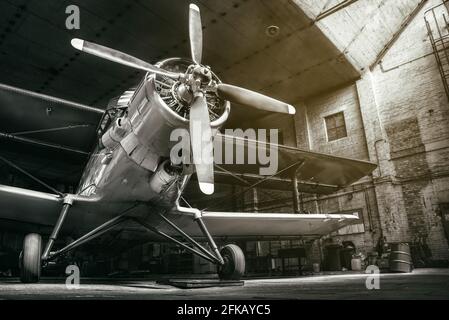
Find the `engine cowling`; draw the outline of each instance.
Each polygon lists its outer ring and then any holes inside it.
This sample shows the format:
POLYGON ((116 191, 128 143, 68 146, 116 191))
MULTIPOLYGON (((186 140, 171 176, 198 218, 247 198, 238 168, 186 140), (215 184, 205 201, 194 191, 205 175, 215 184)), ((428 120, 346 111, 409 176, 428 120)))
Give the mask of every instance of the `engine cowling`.
MULTIPOLYGON (((113 146, 118 141, 132 160, 141 166, 154 172, 163 158, 169 158, 171 147, 179 141, 170 141, 171 132, 179 128, 189 129, 189 105, 188 101, 184 101, 180 83, 163 76, 151 74, 147 74, 136 90, 129 103, 127 116, 120 121, 128 127, 124 132, 120 129, 124 128, 116 122, 102 137, 103 144, 113 146)), ((207 92, 206 97, 210 112, 212 129, 218 129, 228 118, 230 111, 230 102, 219 99, 215 92, 207 92)), ((193 63, 187 59, 172 58, 160 62, 158 66, 170 71, 183 72, 193 63)), ((216 76, 212 74, 212 81, 220 81, 216 76)))
POLYGON ((109 128, 103 135, 100 140, 102 147, 109 149, 114 149, 120 142, 123 138, 130 130, 130 123, 128 117, 121 117, 116 119, 112 125, 109 128))

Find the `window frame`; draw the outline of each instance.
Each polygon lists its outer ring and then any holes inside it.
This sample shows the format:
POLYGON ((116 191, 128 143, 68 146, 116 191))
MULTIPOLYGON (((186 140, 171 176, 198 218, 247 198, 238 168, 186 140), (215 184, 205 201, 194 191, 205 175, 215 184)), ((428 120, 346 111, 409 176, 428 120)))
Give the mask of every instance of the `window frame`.
POLYGON ((344 110, 342 110, 337 112, 323 116, 323 119, 325 128, 326 138, 327 142, 331 142, 346 138, 348 137, 348 132, 347 128, 345 115, 344 110), (336 117, 341 114, 342 115, 343 125, 338 127, 336 126, 332 128, 329 128, 327 119, 333 118, 336 119, 336 117), (337 137, 331 140, 329 136, 330 129, 331 130, 337 130, 341 128, 345 128, 344 129, 345 136, 338 136, 338 131, 336 131, 335 135, 337 137))

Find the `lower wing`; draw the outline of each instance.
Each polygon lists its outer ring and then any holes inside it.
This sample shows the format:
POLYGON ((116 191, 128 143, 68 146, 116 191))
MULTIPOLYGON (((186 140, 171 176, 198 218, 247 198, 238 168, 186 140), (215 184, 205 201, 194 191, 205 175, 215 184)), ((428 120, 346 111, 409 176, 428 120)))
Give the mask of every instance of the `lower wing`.
MULTIPOLYGON (((359 218, 354 214, 306 214, 284 213, 259 213, 237 212, 210 212, 204 211, 201 216, 212 236, 230 238, 258 238, 256 239, 283 237, 319 237, 330 233, 350 224, 359 222, 359 218)), ((55 223, 64 200, 57 195, 8 186, 0 185, 0 219, 51 226, 55 223)), ((107 220, 106 216, 101 216, 100 211, 113 212, 112 208, 104 207, 100 209, 94 202, 77 200, 71 209, 65 226, 73 231, 84 227, 88 227, 87 231, 107 220)), ((192 216, 175 210, 165 216, 188 234, 194 237, 204 237, 192 216)), ((160 226, 162 230, 172 234, 173 230, 167 229, 155 219, 153 223, 160 226)))
MULTIPOLYGON (((259 239, 283 238, 292 237, 303 237, 318 238, 351 224, 360 223, 358 216, 354 214, 307 214, 285 213, 260 213, 238 212, 202 212, 202 217, 211 235, 215 237, 239 239, 246 239, 250 238, 259 239)), ((188 234, 195 237, 202 237, 202 233, 193 221, 192 217, 175 211, 165 216, 172 221, 188 234)))
POLYGON ((203 212, 203 218, 211 233, 218 236, 230 236, 234 237, 245 236, 319 236, 328 234, 354 222, 359 221, 357 215, 343 214, 306 214, 284 213, 247 213, 225 212, 203 212))

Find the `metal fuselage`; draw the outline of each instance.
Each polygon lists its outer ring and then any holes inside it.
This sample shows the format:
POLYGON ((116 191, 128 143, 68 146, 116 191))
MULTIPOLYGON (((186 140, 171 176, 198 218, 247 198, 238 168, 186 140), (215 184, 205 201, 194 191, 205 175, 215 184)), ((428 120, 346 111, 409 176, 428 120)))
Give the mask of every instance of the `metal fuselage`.
MULTIPOLYGON (((96 199, 100 203, 108 203, 109 211, 112 204, 118 204, 117 209, 126 203, 140 202, 149 204, 153 207, 170 208, 174 206, 193 171, 191 166, 184 165, 172 166, 170 162, 170 149, 177 141, 170 141, 170 136, 173 130, 180 128, 188 129, 189 121, 168 107, 155 88, 156 76, 152 75, 147 75, 135 91, 127 107, 122 114, 111 118, 111 122, 100 135, 99 142, 89 160, 82 177, 77 193, 82 196, 96 199)), ((226 120, 229 114, 229 104, 227 101, 225 110, 219 118, 211 122, 212 129, 218 129, 226 120)), ((110 215, 116 214, 113 209, 110 215)))

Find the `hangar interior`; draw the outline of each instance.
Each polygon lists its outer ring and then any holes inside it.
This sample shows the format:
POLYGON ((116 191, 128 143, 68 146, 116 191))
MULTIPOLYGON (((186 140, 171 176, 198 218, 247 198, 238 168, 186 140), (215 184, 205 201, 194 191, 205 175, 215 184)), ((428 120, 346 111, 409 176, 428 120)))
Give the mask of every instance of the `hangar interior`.
MULTIPOLYGON (((217 187, 214 195, 205 198, 192 181, 184 197, 192 206, 220 211, 308 213, 338 214, 356 211, 359 217, 357 222, 325 236, 237 240, 246 255, 246 275, 302 274, 314 271, 314 264, 323 270, 349 270, 354 254, 368 260, 380 259, 386 243, 409 242, 415 267, 449 266, 449 162, 448 3, 440 0, 231 0, 193 0, 201 9, 204 35, 204 60, 223 81, 238 84, 292 104, 296 109, 295 117, 250 110, 234 105, 226 128, 253 128, 280 129, 280 145, 372 162, 378 166, 373 173, 337 192, 297 192, 295 179, 285 179, 276 185, 266 181, 249 190, 243 182, 216 173, 217 187)), ((45 1, 6 0, 0 2, 0 83, 105 109, 113 98, 136 86, 145 73, 75 52, 69 43, 73 37, 89 39, 154 63, 168 57, 189 56, 186 8, 190 1, 106 1, 45 1), (65 27, 66 7, 74 4, 80 8, 80 30, 69 30, 65 27)), ((62 192, 74 192, 92 146, 79 143, 83 135, 95 135, 96 126, 81 126, 58 131, 41 133, 23 123, 0 122, 0 156, 20 167, 62 192), (10 134, 60 145, 66 142, 67 131, 71 138, 70 147, 82 151, 57 150, 11 138, 10 134)), ((137 241, 130 231, 116 229, 75 251, 71 259, 79 262, 85 275, 167 273, 215 274, 215 266, 174 245, 137 241)), ((28 224, 2 219, 0 223, 0 270, 5 276, 17 274, 17 259, 28 224)), ((0 161, 0 184, 43 190, 41 186, 7 163, 0 161)), ((53 226, 32 226, 48 238, 53 226)), ((5 101, 0 102, 0 119, 7 119, 5 101)))

